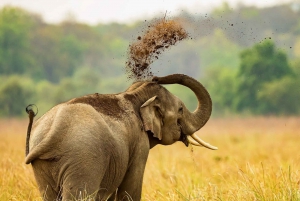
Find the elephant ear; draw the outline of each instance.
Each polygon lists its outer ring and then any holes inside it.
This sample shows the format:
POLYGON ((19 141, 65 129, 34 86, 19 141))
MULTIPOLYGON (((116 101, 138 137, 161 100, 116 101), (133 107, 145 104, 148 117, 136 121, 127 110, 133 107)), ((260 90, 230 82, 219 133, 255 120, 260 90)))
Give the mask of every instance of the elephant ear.
POLYGON ((154 100, 158 97, 154 96, 146 101, 141 107, 140 109, 140 113, 142 118, 143 125, 146 132, 150 131, 153 135, 155 137, 159 139, 160 141, 162 138, 161 130, 162 122, 161 118, 157 113, 157 109, 158 111, 159 106, 156 105, 154 100))

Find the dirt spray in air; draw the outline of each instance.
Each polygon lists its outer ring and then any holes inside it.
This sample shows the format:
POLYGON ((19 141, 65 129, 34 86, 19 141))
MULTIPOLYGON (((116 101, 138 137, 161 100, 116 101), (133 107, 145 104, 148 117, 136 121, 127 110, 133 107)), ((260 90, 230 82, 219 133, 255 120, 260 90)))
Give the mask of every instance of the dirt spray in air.
POLYGON ((177 42, 187 38, 188 34, 178 21, 162 19, 155 22, 148 26, 148 29, 143 36, 138 36, 136 41, 129 45, 128 52, 128 58, 126 64, 126 71, 128 79, 139 80, 145 80, 149 79, 153 76, 150 65, 153 61, 158 59, 160 54, 171 46, 176 44, 177 42))

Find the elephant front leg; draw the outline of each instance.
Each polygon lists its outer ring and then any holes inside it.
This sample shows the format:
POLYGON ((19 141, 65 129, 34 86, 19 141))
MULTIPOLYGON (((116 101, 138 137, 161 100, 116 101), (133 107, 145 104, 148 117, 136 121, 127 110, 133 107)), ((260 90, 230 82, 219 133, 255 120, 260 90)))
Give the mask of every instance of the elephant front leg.
POLYGON ((144 160, 135 160, 131 165, 126 173, 126 174, 122 182, 117 191, 117 196, 116 196, 118 201, 127 201, 125 200, 132 201, 138 201, 141 199, 142 185, 144 172, 147 158, 144 160))
POLYGON ((125 178, 127 179, 123 182, 122 183, 118 189, 117 196, 116 194, 117 201, 139 201, 141 198, 142 187, 143 175, 137 176, 137 175, 130 178, 125 178))

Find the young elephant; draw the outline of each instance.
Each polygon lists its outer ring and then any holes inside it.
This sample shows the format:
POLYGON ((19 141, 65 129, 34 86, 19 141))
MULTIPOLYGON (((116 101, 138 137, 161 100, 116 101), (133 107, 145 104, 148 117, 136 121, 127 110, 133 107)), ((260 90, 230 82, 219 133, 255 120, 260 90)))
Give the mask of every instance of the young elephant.
POLYGON ((48 201, 61 200, 76 200, 84 197, 93 200, 123 200, 127 197, 135 201, 141 199, 142 181, 149 150, 157 144, 169 145, 181 140, 187 147, 189 143, 199 146, 203 146, 213 150, 217 148, 203 141, 194 133, 204 126, 211 114, 212 106, 209 94, 199 82, 190 77, 180 74, 175 74, 164 77, 156 77, 151 81, 136 82, 124 92, 116 94, 109 94, 103 95, 98 93, 73 99, 54 107, 34 123, 29 143, 29 153, 26 158, 26 164, 31 163, 39 189, 44 199, 48 201), (198 101, 198 107, 193 113, 189 112, 183 102, 159 84, 177 84, 189 87, 196 94, 198 101))

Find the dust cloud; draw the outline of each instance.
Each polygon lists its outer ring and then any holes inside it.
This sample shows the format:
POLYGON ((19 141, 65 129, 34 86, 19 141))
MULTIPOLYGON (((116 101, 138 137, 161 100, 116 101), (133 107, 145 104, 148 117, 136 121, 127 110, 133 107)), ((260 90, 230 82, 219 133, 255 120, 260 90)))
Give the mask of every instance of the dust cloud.
POLYGON ((126 71, 128 79, 139 80, 146 80, 154 76, 150 66, 154 61, 158 59, 160 54, 171 46, 176 44, 177 42, 187 38, 188 34, 178 21, 172 20, 161 19, 156 21, 147 27, 148 28, 143 36, 138 36, 136 41, 129 45, 128 52, 127 51, 128 57, 126 64, 126 71))

